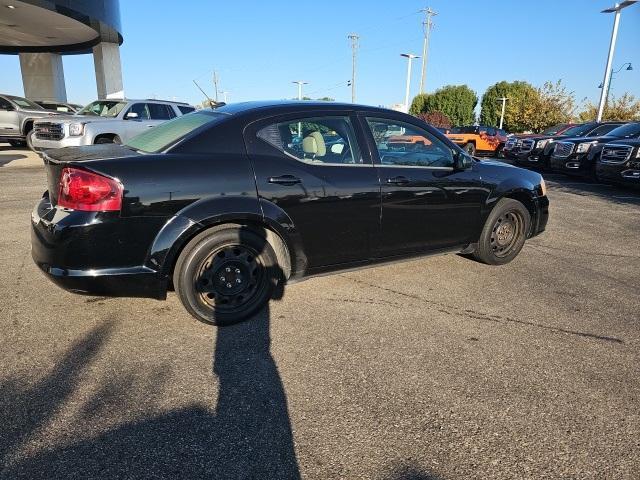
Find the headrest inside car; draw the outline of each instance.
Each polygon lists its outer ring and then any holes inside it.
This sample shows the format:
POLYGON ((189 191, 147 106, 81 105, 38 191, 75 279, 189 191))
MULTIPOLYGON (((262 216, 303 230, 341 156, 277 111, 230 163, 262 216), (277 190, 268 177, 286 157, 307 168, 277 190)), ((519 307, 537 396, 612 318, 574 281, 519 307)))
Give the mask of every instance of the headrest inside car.
POLYGON ((323 137, 320 132, 315 131, 308 134, 303 140, 302 145, 303 151, 305 154, 312 155, 315 157, 323 157, 326 153, 326 145, 323 137))

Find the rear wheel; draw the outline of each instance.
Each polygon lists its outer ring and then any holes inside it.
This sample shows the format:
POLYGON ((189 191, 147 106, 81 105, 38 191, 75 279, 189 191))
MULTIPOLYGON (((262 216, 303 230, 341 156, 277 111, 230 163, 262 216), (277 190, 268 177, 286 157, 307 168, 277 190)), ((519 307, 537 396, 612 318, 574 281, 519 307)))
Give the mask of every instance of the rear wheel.
POLYGON ((464 149, 469 155, 474 156, 476 152, 476 148, 474 144, 470 142, 464 146, 464 149))
POLYGON ((108 136, 99 136, 94 140, 94 144, 106 144, 115 143, 115 141, 114 137, 108 136))
POLYGON ((511 199, 502 199, 496 205, 489 216, 482 231, 476 250, 473 255, 477 260, 490 265, 500 265, 508 263, 514 259, 522 249, 529 231, 531 219, 529 212, 521 202, 511 199))
POLYGON ((247 228, 226 225, 212 228, 198 235, 188 243, 179 257, 174 270, 173 281, 176 292, 187 311, 198 320, 210 324, 221 326, 233 324, 249 318, 263 308, 269 300, 276 285, 283 280, 275 252, 264 237, 247 228))

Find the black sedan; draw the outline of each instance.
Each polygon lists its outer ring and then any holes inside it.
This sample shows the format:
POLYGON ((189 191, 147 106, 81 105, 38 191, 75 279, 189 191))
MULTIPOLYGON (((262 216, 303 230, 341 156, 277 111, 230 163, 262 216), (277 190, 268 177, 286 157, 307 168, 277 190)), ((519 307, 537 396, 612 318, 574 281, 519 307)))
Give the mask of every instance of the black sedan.
POLYGON ((550 164, 553 171, 560 172, 568 175, 579 176, 596 179, 596 162, 599 157, 604 145, 619 140, 631 140, 640 138, 640 122, 632 122, 620 126, 610 131, 605 135, 601 136, 584 138, 566 138, 561 141, 555 142, 550 164))
POLYGON ((498 265, 513 261, 527 239, 544 231, 548 216, 548 201, 541 175, 501 163, 474 160, 434 128, 414 117, 385 109, 346 104, 305 102, 251 103, 227 105, 214 111, 198 111, 167 122, 121 145, 101 145, 50 150, 43 154, 50 187, 32 213, 32 255, 37 265, 53 282, 73 292, 102 295, 166 298, 167 291, 174 288, 188 312, 201 321, 223 326, 250 317, 278 293, 285 282, 323 273, 434 253, 462 252, 488 264, 498 265), (395 142, 401 137, 412 141, 395 142))

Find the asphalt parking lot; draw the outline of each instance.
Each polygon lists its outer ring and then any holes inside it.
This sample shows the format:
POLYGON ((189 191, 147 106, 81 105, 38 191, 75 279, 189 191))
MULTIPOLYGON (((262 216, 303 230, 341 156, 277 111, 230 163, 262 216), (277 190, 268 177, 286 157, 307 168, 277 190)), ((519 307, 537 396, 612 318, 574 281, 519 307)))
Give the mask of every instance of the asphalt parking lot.
POLYGON ((548 175, 552 214, 546 233, 528 242, 517 260, 504 267, 488 267, 452 254, 314 279, 287 287, 284 297, 251 322, 217 330, 193 321, 172 293, 167 301, 86 297, 66 293, 44 279, 32 263, 29 250, 29 213, 46 187, 44 173, 37 161, 16 166, 15 151, 0 151, 0 245, 2 253, 0 312, 0 478, 310 478, 414 479, 487 478, 640 478, 640 193, 548 175))

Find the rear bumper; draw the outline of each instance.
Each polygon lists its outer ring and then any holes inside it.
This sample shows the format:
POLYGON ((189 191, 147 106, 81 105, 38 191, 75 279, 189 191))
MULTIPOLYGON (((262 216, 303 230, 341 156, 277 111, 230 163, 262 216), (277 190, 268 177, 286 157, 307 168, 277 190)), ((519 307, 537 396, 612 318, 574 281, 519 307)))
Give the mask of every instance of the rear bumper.
POLYGON ((132 265, 132 255, 122 251, 136 246, 118 242, 118 235, 109 219, 97 217, 93 212, 69 212, 52 207, 47 197, 43 197, 32 213, 31 226, 31 250, 33 260, 43 273, 54 283, 64 289, 76 293, 105 296, 143 297, 161 299, 165 299, 169 278, 144 265, 132 265))

